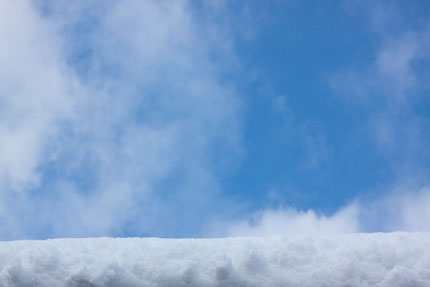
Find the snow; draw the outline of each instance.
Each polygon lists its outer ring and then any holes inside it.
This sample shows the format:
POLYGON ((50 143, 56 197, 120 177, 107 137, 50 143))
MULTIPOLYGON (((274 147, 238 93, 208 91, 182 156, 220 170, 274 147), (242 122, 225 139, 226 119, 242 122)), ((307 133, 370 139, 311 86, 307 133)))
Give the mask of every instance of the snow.
POLYGON ((339 286, 391 286, 430 286, 430 233, 378 233, 374 234, 350 234, 315 237, 264 237, 204 239, 115 238, 61 239, 34 241, 20 241, 0 242, 0 286, 66 286, 70 287, 111 286, 129 287, 134 286, 328 286, 332 287, 339 286))

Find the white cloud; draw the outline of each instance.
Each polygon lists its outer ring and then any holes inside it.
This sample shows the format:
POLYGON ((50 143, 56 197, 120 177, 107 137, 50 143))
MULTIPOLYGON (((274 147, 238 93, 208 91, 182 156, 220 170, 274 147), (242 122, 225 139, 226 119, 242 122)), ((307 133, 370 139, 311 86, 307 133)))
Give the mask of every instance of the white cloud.
POLYGON ((74 89, 75 83, 73 77, 69 76, 61 61, 61 41, 56 38, 51 26, 38 15, 27 1, 1 1, 0 6, 0 137, 0 187, 6 183, 16 190, 20 189, 24 186, 37 184, 40 179, 40 175, 36 170, 39 164, 49 152, 45 148, 50 144, 48 138, 57 134, 56 121, 60 121, 68 118, 72 112, 73 100, 70 96, 70 90, 74 89))
POLYGON ((370 231, 377 229, 385 231, 419 231, 430 232, 430 214, 429 210, 430 198, 430 189, 427 185, 419 188, 404 186, 400 186, 373 202, 362 204, 362 220, 363 229, 370 229, 370 231))
POLYGON ((427 185, 419 188, 411 186, 399 186, 370 201, 362 198, 356 198, 353 203, 343 207, 330 216, 319 214, 312 210, 302 211, 291 208, 265 209, 252 214, 241 220, 217 225, 218 235, 241 236, 307 235, 316 235, 382 231, 387 232, 401 231, 418 232, 430 232, 430 189, 427 185))
POLYGON ((408 193, 396 199, 397 200, 394 204, 394 210, 398 206, 398 211, 401 215, 401 221, 398 223, 394 223, 394 228, 398 228, 399 230, 410 231, 425 231, 430 232, 430 188, 427 187, 422 189, 415 193, 408 193))
MULTIPOLYGON (((14 238, 44 233, 49 236, 105 235, 120 231, 126 225, 140 232, 162 232, 162 216, 170 202, 159 200, 168 194, 178 200, 200 202, 202 206, 190 206, 188 213, 171 218, 178 221, 194 218, 192 214, 208 205, 217 190, 216 171, 211 162, 213 155, 227 153, 233 157, 240 148, 240 101, 233 86, 220 81, 224 63, 235 57, 226 32, 207 21, 204 27, 199 27, 189 1, 128 1, 120 2, 100 2, 96 5, 82 1, 73 2, 39 1, 1 1, 0 6, 0 160, 0 222, 4 228, 0 232, 1 238, 14 238), (18 189, 21 195, 13 195, 18 189), (177 173, 181 179, 174 178, 177 173)), ((190 229, 198 226, 190 223, 190 229)))
POLYGON ((358 211, 357 205, 352 204, 340 210, 330 216, 321 215, 312 210, 302 211, 298 211, 291 208, 271 210, 265 210, 254 215, 251 218, 241 222, 234 223, 227 228, 227 234, 233 236, 262 236, 285 235, 316 235, 359 232, 358 211))
MULTIPOLYGON (((163 235, 161 224, 170 224, 170 231, 179 234, 183 229, 176 223, 186 221, 194 233, 206 218, 196 218, 197 212, 211 208, 218 184, 212 159, 224 153, 234 158, 240 149, 240 100, 233 86, 220 79, 230 61, 237 64, 228 31, 207 19, 200 28, 190 1, 133 1, 89 3, 85 1, 18 1, 6 0, 0 2, 0 214, 0 238, 15 238, 44 233, 48 236, 104 235, 119 232, 124 225, 135 230, 163 235)), ((411 97, 408 92, 417 85, 417 77, 413 62, 429 57, 428 31, 405 33, 385 41, 373 62, 363 71, 350 71, 340 75, 335 84, 338 89, 368 100, 373 96, 385 100, 383 112, 374 114, 369 123, 370 131, 383 149, 397 141, 409 139, 408 151, 425 144, 419 118, 407 117, 401 126, 403 111, 411 97)), ((314 211, 274 210, 263 211, 256 219, 235 224, 229 231, 233 234, 272 234, 278 230, 287 234, 300 233, 313 234, 361 231, 359 222, 364 209, 358 205, 351 205, 330 216, 317 215, 314 211)), ((408 192, 402 200, 382 206, 395 206, 401 213, 396 225, 387 225, 391 229, 427 229, 426 221, 419 221, 428 201, 427 188, 418 194, 408 192)), ((309 161, 311 166, 318 166, 324 158, 324 135, 317 131, 315 138, 309 138, 309 161)), ((402 150, 406 145, 399 144, 393 151, 402 150)))

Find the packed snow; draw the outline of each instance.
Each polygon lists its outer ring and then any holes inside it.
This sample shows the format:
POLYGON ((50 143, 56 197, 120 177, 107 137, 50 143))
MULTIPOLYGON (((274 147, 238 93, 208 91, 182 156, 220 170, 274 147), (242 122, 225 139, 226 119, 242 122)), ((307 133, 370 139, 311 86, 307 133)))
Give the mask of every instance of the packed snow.
POLYGON ((134 286, 331 286, 381 286, 391 287, 402 286, 430 286, 430 233, 378 233, 376 234, 351 234, 317 237, 293 237, 194 239, 120 238, 58 239, 38 241, 13 241, 0 243, 0 286, 68 286, 72 287, 109 286, 129 287, 134 286))

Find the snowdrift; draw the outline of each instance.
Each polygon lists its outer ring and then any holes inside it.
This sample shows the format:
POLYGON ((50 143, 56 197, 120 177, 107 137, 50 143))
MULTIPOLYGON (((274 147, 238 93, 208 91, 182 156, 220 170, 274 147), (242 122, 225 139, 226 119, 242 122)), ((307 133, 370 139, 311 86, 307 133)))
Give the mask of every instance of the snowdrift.
POLYGON ((39 241, 13 241, 0 243, 0 286, 119 286, 123 287, 138 286, 331 286, 390 286, 430 286, 430 233, 391 233, 389 234, 355 234, 319 237, 228 238, 214 239, 102 238, 76 239, 59 239, 39 241))

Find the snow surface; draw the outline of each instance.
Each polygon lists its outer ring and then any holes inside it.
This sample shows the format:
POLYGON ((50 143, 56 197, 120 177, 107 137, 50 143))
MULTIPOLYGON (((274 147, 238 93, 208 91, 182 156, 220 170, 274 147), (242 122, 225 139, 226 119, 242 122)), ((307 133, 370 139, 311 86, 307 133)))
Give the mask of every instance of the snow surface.
POLYGON ((352 234, 318 237, 227 238, 217 239, 102 238, 76 239, 59 239, 39 241, 22 241, 0 242, 0 286, 119 286, 123 287, 138 286, 331 286, 391 286, 430 286, 430 233, 379 233, 377 234, 352 234))

